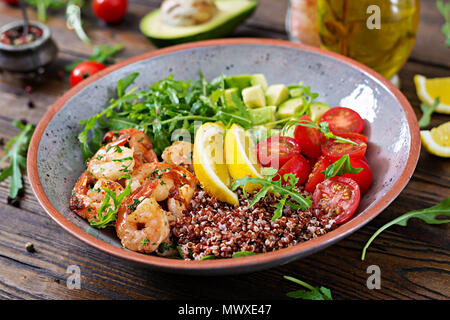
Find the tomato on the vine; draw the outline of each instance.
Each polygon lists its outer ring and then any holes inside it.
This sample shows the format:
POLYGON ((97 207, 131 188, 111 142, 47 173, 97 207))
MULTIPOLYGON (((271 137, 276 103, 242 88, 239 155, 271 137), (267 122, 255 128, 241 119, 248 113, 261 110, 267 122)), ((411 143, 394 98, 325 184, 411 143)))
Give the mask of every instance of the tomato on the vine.
POLYGON ((334 219, 337 224, 341 224, 347 221, 354 213, 359 205, 361 194, 358 184, 350 178, 341 176, 336 176, 325 180, 317 185, 312 197, 314 207, 323 211, 324 214, 334 219))
POLYGON ((342 133, 347 133, 352 132, 361 133, 364 127, 364 121, 358 113, 351 109, 343 107, 334 107, 329 110, 322 115, 320 121, 321 122, 325 121, 328 122, 330 131, 335 134, 338 135, 342 133))
POLYGON ((85 79, 94 74, 106 68, 106 65, 103 64, 95 61, 84 61, 75 67, 72 71, 70 77, 70 83, 72 87, 76 85, 85 79))
POLYGON ((269 166, 277 169, 281 167, 291 158, 296 154, 299 154, 301 150, 300 146, 296 140, 292 138, 288 137, 281 136, 279 137, 272 137, 262 141, 256 146, 256 150, 257 156, 259 163, 263 166, 269 166))
POLYGON ((92 7, 93 11, 98 18, 106 22, 110 23, 114 23, 119 21, 123 18, 127 11, 128 5, 128 0, 92 0, 92 7))

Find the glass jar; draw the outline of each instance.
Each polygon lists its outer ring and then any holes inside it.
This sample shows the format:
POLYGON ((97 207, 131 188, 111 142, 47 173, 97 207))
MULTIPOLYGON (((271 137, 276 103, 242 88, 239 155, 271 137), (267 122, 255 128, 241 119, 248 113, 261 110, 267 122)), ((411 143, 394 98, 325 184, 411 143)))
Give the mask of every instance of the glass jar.
POLYGON ((419 20, 419 12, 420 0, 317 0, 318 24, 319 34, 322 48, 342 54, 358 61, 370 67, 390 80, 397 73, 407 60, 412 50, 416 37, 419 20))

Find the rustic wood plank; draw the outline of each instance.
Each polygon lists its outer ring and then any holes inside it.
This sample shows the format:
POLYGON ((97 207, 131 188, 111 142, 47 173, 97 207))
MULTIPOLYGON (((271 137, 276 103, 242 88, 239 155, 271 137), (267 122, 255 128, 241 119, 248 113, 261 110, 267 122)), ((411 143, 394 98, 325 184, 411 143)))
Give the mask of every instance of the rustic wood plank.
POLYGON ((3 222, 0 226, 0 266, 3 270, 0 280, 0 295, 36 299, 115 299, 119 298, 150 299, 169 299, 173 298, 194 299, 206 299, 212 296, 219 299, 231 299, 266 298, 285 299, 285 293, 296 288, 281 279, 283 275, 295 276, 316 285, 324 285, 330 288, 336 298, 365 299, 405 299, 445 299, 450 297, 449 286, 440 286, 450 281, 448 270, 448 251, 438 245, 412 240, 408 234, 402 235, 389 231, 383 234, 370 249, 365 262, 359 260, 362 244, 376 229, 372 226, 368 226, 329 249, 304 259, 270 270, 244 275, 221 277, 189 277, 149 271, 145 267, 135 265, 104 254, 72 237, 47 217, 0 205, 0 217, 3 222), (366 267, 372 264, 380 265, 382 275, 382 289, 371 291, 366 288, 366 267), (81 270, 82 290, 70 290, 66 288, 67 267, 73 264, 78 265, 81 270), (27 253, 24 246, 27 241, 32 241, 36 249, 35 253, 27 253), (395 256, 395 264, 390 263, 395 256), (347 257, 342 263, 343 256, 347 257))

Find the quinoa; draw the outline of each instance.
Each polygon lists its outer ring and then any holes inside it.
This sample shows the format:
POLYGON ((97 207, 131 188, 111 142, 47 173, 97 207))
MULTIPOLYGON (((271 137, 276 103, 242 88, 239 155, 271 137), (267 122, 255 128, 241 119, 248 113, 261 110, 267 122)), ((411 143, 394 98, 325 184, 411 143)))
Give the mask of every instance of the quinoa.
MULTIPOLYGON (((195 193, 188 209, 184 211, 182 215, 178 217, 172 229, 172 233, 178 240, 178 245, 185 259, 199 260, 203 257, 211 255, 224 258, 231 258, 233 253, 243 251, 258 253, 268 252, 291 246, 315 238, 328 232, 336 227, 335 221, 320 214, 319 210, 311 208, 305 211, 291 209, 286 205, 283 210, 283 215, 275 221, 271 222, 275 210, 274 206, 279 202, 280 198, 270 192, 265 197, 249 208, 252 196, 245 197, 242 191, 237 191, 240 205, 236 207, 220 201, 200 188, 195 193)), ((307 197, 309 194, 299 189, 298 191, 307 197)))

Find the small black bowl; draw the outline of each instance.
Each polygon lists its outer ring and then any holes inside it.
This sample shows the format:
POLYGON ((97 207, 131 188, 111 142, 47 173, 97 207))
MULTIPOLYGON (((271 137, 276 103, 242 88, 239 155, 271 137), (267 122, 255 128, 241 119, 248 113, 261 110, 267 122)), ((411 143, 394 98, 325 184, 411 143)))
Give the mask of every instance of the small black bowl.
MULTIPOLYGON (((34 41, 19 45, 11 45, 0 42, 0 70, 7 73, 24 77, 31 77, 40 75, 44 73, 47 66, 51 64, 56 58, 58 53, 58 49, 55 43, 51 37, 50 29, 42 23, 32 21, 28 24, 42 30, 42 35, 34 41)), ((0 28, 0 34, 1 34, 9 30, 23 26, 23 21, 16 21, 9 23, 0 28)))

